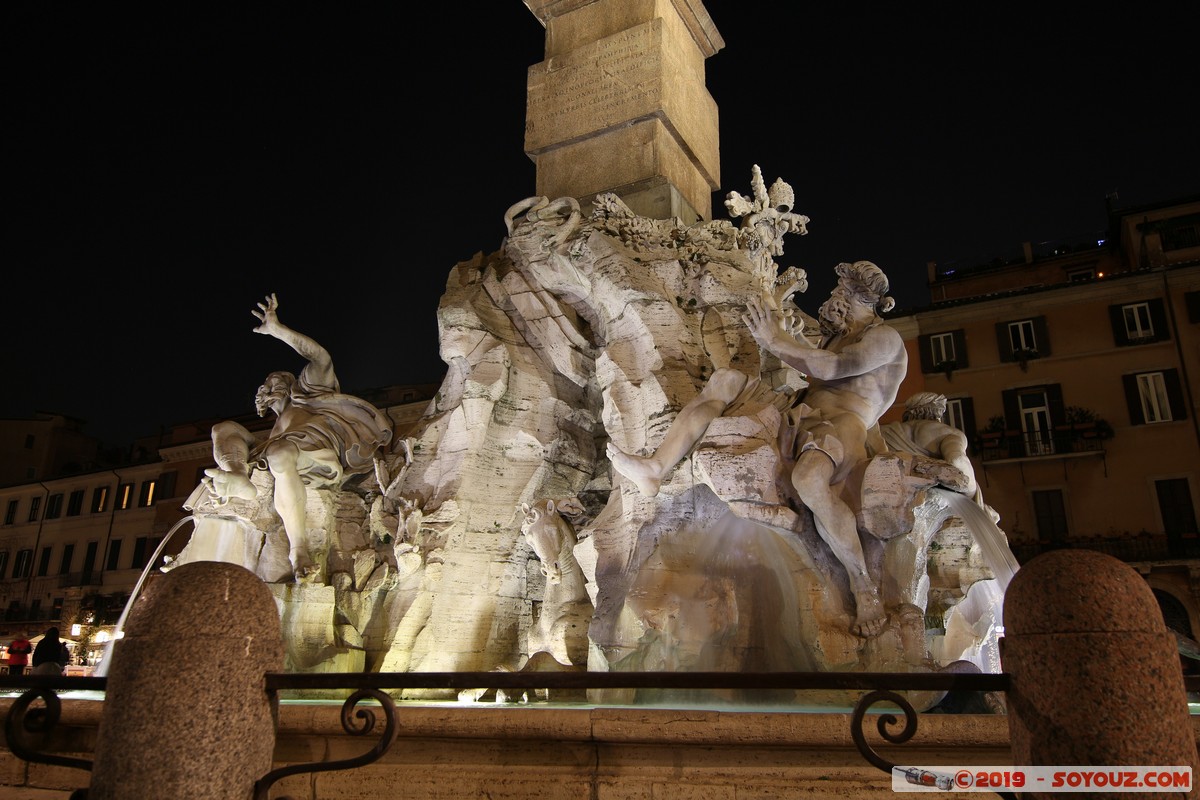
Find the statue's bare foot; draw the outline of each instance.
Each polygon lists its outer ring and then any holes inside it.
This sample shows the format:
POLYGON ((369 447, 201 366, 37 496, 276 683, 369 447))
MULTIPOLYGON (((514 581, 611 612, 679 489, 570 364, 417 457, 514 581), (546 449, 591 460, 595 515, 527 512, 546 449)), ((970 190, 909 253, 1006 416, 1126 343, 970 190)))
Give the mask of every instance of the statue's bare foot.
POLYGON ((246 500, 254 500, 257 496, 257 489, 247 475, 231 472, 216 468, 205 469, 205 473, 212 481, 212 487, 215 494, 221 499, 238 498, 246 500))
POLYGON ((856 619, 852 629, 855 634, 864 638, 870 638, 880 633, 886 623, 886 615, 876 589, 872 588, 855 593, 857 613, 856 619))
POLYGON ((642 495, 649 497, 654 497, 658 494, 661 482, 657 467, 650 459, 626 454, 610 442, 607 446, 607 454, 614 468, 621 474, 633 481, 642 495))

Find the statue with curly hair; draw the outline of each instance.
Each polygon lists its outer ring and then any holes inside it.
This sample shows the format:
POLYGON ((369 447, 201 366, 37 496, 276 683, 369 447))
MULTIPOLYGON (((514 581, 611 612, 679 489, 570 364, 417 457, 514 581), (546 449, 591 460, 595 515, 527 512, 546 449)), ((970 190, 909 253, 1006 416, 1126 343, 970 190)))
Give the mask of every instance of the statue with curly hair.
MULTIPOLYGON (((894 307, 886 275, 872 262, 862 261, 837 265, 838 283, 818 313, 822 335, 819 342, 788 334, 782 314, 753 298, 748 302, 745 320, 758 345, 807 377, 808 385, 788 412, 788 440, 781 453, 783 463, 790 466, 790 480, 801 502, 811 511, 816 529, 848 573, 856 605, 856 617, 851 629, 863 638, 878 634, 886 621, 878 587, 868 573, 854 512, 841 497, 840 486, 855 466, 868 458, 879 437, 878 420, 894 401, 907 369, 907 354, 900 334, 878 315, 894 307)), ((717 369, 698 396, 683 407, 656 451, 648 456, 628 455, 610 443, 607 451, 615 469, 634 482, 642 495, 655 496, 662 481, 702 438, 711 422, 736 403, 751 381, 736 369, 717 369)))

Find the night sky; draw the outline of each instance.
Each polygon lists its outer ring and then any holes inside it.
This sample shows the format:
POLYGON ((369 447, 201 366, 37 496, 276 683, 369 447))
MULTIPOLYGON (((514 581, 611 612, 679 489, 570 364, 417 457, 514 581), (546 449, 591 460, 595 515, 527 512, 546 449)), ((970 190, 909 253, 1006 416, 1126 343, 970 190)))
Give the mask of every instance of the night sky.
MULTIPOLYGON (((526 68, 542 60, 544 29, 518 0, 487 0, 444 17, 445 4, 78 4, 18 3, 5 5, 7 245, 2 321, 4 382, 0 418, 55 412, 83 418, 89 432, 117 445, 180 421, 246 413, 266 371, 301 368, 304 361, 280 341, 254 334, 251 310, 270 291, 278 294, 282 321, 329 349, 344 390, 442 380, 434 314, 450 268, 459 261, 500 248, 505 209, 534 192, 534 166, 523 151, 526 68)), ((838 261, 871 259, 888 271, 901 309, 927 303, 926 262, 968 266, 1020 254, 1022 241, 1083 243, 1104 233, 1106 195, 1114 191, 1124 207, 1200 193, 1194 104, 1199 77, 1191 24, 1151 2, 1114 16, 1079 17, 1042 6, 945 6, 938 12, 892 3, 885 12, 845 3, 826 11, 798 1, 706 4, 727 46, 706 62, 707 83, 720 111, 721 187, 714 195, 713 216, 724 219, 727 192, 750 193, 750 166, 760 164, 768 184, 781 177, 796 189, 796 211, 811 217, 808 237, 788 237, 780 264, 809 270, 811 311, 826 297, 838 261)))

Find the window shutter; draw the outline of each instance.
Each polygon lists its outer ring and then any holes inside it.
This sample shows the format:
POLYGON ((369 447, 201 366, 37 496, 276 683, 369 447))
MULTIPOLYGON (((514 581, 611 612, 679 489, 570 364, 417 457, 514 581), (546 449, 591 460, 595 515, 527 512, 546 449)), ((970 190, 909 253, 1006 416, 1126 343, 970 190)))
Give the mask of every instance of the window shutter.
POLYGON ((1008 322, 999 322, 995 326, 1000 362, 1009 363, 1015 361, 1012 349, 1008 326, 1008 322))
POLYGON ((1136 374, 1127 374, 1122 377, 1130 419, 1132 424, 1137 425, 1145 424, 1145 419, 1142 407, 1140 395, 1138 388, 1136 374))
POLYGON ((1108 308, 1114 341, 1114 344, 1119 347, 1128 346, 1130 343, 1127 333, 1124 318, 1124 306, 1119 304, 1117 305, 1110 305, 1108 308))
POLYGON ((931 345, 931 335, 925 334, 918 337, 921 371, 927 374, 936 372, 933 363, 931 345))
POLYGON ((1200 323, 1200 291, 1191 291, 1184 294, 1188 320, 1191 323, 1200 323))
POLYGON ((965 333, 961 328, 952 332, 953 339, 955 350, 955 357, 958 370, 967 368, 969 365, 965 340, 965 333))
POLYGON ((1147 301, 1154 333, 1153 341, 1165 341, 1170 339, 1171 335, 1165 311, 1163 302, 1161 298, 1155 298, 1147 301))
POLYGON ((1006 427, 1008 430, 1020 429, 1020 414, 1016 390, 1004 390, 1002 393, 1002 398, 1006 427))
POLYGON ((1050 341, 1045 316, 1037 316, 1032 319, 1038 356, 1043 358, 1049 356, 1051 353, 1050 341))
POLYGON ((1057 426, 1065 423, 1066 419, 1062 388, 1060 384, 1050 384, 1045 386, 1045 390, 1049 409, 1051 425, 1057 426))
POLYGON ((1171 412, 1172 420, 1179 421, 1188 418, 1187 410, 1177 369, 1163 370, 1164 383, 1171 412))

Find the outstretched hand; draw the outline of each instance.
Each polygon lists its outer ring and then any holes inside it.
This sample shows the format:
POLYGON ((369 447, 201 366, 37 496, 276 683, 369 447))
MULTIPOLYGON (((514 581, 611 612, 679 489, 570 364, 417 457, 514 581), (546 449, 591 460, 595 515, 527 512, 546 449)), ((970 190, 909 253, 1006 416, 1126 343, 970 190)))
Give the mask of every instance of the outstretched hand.
POLYGON ((747 313, 743 316, 743 320, 758 343, 763 347, 770 350, 770 344, 779 337, 782 331, 782 317, 774 310, 763 306, 758 298, 751 297, 746 304, 747 313))
POLYGON ((273 334, 275 330, 280 324, 277 316, 278 302, 275 294, 272 293, 265 298, 265 302, 261 302, 257 304, 259 310, 250 312, 257 318, 262 323, 254 329, 254 333, 273 334))

